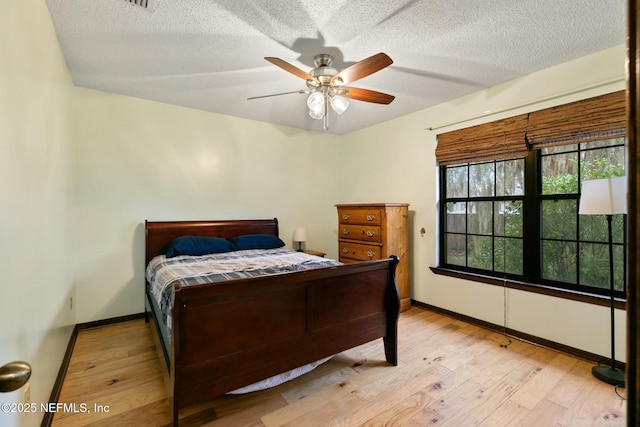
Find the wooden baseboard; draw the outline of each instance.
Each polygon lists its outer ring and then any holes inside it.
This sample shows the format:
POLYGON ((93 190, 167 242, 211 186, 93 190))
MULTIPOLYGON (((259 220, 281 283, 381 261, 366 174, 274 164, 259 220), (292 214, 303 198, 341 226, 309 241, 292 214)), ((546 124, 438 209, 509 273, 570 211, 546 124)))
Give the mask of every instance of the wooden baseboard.
MULTIPOLYGON (((455 312, 421 302, 412 300, 412 305, 418 307, 460 320, 495 332, 502 333, 508 336, 543 347, 547 348, 598 364, 599 363, 609 363, 609 359, 603 358, 602 356, 539 337, 499 325, 488 322, 455 312)), ((615 366, 620 369, 624 370, 627 364, 616 360, 615 366)))
POLYGON ((81 330, 99 327, 106 326, 119 323, 145 318, 145 313, 136 313, 138 314, 133 314, 95 321, 78 324, 75 326, 79 329, 77 330, 81 330))
MULTIPOLYGON (((76 324, 73 330, 54 385, 49 398, 49 402, 57 402, 59 398, 66 373, 68 369, 79 331, 92 328, 105 326, 133 320, 140 319, 145 317, 145 313, 139 313, 130 315, 90 322, 80 324, 76 324)), ((46 412, 41 423, 41 427, 50 427, 52 423, 54 414, 53 412, 46 412)))
MULTIPOLYGON (((64 356, 55 382, 50 395, 49 402, 57 402, 59 398, 63 382, 72 356, 78 333, 78 325, 76 324, 73 330, 64 356)), ((50 412, 46 411, 41 422, 41 427, 47 427, 51 426, 55 412, 50 412)))

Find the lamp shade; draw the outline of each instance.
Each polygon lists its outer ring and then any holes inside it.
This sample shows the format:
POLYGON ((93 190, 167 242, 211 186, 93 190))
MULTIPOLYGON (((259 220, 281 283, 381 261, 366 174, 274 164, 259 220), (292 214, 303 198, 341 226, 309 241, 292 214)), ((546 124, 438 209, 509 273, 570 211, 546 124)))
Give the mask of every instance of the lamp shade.
POLYGON ((346 98, 341 97, 337 96, 332 96, 330 99, 330 103, 332 107, 332 108, 336 113, 340 115, 345 112, 349 105, 349 103, 346 98))
POLYGON ((627 191, 626 177, 616 177, 611 178, 583 181, 579 209, 579 214, 584 215, 604 215, 623 214, 627 213, 627 199, 626 195, 627 191))
POLYGON ((305 242, 306 240, 306 232, 304 228, 295 228, 294 230, 293 237, 293 241, 298 242, 305 242))
POLYGON ((325 98, 323 93, 319 92, 314 92, 309 95, 307 100, 307 104, 309 108, 309 115, 314 119, 318 120, 323 118, 325 113, 325 98))
POLYGON ((309 96, 307 100, 307 104, 309 108, 313 110, 316 109, 322 109, 322 108, 324 104, 324 95, 320 92, 314 92, 309 95, 309 96))

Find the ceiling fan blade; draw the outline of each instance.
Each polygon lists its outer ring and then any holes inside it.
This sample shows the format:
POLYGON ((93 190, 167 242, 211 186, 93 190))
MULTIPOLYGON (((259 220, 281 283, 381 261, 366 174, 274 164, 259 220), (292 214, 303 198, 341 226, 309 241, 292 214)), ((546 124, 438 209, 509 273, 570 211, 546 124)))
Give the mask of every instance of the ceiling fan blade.
POLYGON ((314 78, 306 72, 281 59, 273 57, 265 57, 264 59, 296 76, 305 80, 310 80, 314 78))
POLYGON ((376 72, 392 64, 393 62, 390 57, 383 53, 379 53, 356 63, 343 70, 332 78, 332 82, 341 81, 345 84, 353 82, 376 72))
POLYGON ((311 92, 308 90, 296 90, 298 91, 293 91, 280 93, 265 95, 250 97, 246 99, 249 100, 258 99, 262 98, 278 96, 292 94, 303 94, 311 92))
POLYGON ((336 95, 344 97, 361 101, 376 103, 381 104, 390 104, 395 98, 395 96, 371 90, 365 89, 346 87, 340 87, 335 90, 336 95))

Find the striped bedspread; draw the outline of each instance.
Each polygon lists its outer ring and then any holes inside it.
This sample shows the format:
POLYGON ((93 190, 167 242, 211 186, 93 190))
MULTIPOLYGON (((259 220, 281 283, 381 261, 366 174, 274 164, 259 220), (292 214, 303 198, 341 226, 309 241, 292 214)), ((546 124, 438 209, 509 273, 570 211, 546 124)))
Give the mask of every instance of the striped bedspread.
POLYGON ((314 256, 284 248, 272 249, 246 250, 213 254, 202 256, 179 256, 170 258, 160 255, 152 259, 146 269, 146 277, 149 284, 151 293, 155 298, 162 313, 162 319, 167 328, 168 335, 170 338, 172 302, 174 283, 184 286, 209 283, 235 279, 273 274, 328 266, 339 265, 339 261, 314 256))

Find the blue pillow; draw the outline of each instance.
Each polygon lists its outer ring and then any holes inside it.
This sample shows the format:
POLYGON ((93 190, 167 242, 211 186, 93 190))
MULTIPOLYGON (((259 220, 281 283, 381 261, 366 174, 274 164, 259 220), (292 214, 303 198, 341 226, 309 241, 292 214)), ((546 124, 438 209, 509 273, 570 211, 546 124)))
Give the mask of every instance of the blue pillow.
POLYGON ((256 249, 270 249, 283 247, 285 244, 278 236, 267 234, 252 234, 248 235, 244 235, 231 238, 230 242, 234 245, 237 250, 256 249))
POLYGON ((164 249, 164 252, 167 258, 183 255, 199 256, 214 253, 228 252, 234 250, 233 245, 226 239, 215 237, 193 236, 182 236, 172 240, 164 249))

